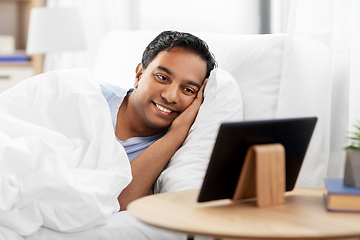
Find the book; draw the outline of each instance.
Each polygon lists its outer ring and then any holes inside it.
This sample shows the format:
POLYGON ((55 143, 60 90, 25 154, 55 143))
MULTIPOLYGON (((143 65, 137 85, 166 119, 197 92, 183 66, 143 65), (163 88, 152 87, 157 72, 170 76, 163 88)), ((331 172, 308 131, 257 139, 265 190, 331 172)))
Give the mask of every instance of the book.
POLYGON ((350 187, 343 184, 343 178, 325 178, 325 182, 327 193, 324 197, 325 205, 328 211, 333 211, 356 212, 360 212, 360 188, 350 187))
POLYGON ((0 54, 0 62, 25 62, 30 60, 30 57, 24 52, 26 51, 16 51, 12 54, 0 54))

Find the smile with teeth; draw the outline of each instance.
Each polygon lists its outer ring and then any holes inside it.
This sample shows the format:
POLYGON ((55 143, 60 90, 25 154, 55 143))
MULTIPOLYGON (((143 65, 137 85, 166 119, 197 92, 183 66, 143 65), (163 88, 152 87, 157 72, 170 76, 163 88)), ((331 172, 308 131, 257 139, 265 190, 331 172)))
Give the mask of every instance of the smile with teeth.
POLYGON ((163 107, 156 103, 155 102, 156 107, 161 111, 166 113, 170 113, 173 112, 173 111, 163 107))

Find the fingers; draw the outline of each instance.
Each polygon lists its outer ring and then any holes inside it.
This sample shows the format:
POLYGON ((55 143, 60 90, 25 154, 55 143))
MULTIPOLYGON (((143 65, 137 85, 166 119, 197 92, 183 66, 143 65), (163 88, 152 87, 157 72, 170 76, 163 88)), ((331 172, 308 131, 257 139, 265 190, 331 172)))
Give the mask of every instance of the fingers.
POLYGON ((204 98, 204 93, 206 85, 208 81, 208 78, 206 78, 203 83, 199 91, 198 92, 197 97, 194 99, 200 101, 200 103, 202 103, 204 98))

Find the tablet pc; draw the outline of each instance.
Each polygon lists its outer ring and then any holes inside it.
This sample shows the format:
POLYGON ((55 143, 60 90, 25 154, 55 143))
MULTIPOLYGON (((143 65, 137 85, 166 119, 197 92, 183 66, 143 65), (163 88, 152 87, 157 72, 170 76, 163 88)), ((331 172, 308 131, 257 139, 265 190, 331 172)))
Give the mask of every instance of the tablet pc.
POLYGON ((286 191, 291 191, 294 187, 304 158, 317 120, 316 116, 311 118, 281 119, 224 123, 220 126, 218 134, 213 150, 208 167, 198 199, 198 202, 202 202, 221 199, 229 199, 233 198, 234 193, 248 148, 252 145, 257 144, 280 143, 285 147, 286 191))

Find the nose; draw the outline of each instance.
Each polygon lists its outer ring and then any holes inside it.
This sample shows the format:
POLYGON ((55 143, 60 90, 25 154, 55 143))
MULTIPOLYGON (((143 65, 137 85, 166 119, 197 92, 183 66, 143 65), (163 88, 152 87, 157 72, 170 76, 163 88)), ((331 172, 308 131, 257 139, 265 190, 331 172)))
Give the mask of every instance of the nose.
POLYGON ((162 92, 161 95, 165 102, 171 104, 175 104, 179 102, 179 87, 174 84, 168 84, 170 85, 165 85, 165 87, 162 92))

